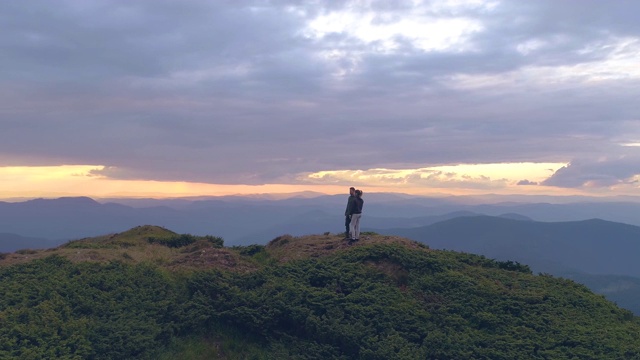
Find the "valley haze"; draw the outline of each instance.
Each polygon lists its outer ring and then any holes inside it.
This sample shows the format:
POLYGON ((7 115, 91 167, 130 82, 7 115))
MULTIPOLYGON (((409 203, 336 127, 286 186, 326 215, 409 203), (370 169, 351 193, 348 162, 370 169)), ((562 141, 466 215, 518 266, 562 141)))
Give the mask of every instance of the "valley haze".
MULTIPOLYGON (((294 236, 327 232, 340 232, 347 195, 329 195, 307 192, 303 194, 235 196, 164 199, 137 199, 133 198, 93 199, 86 197, 39 199, 15 202, 0 202, 0 232, 59 241, 74 239, 121 231, 143 224, 152 224, 198 235, 212 234, 223 237, 227 244, 263 244, 275 237, 286 233, 294 236)), ((377 229, 418 227, 461 215, 485 215, 496 216, 508 214, 520 215, 535 221, 546 222, 577 221, 597 218, 604 220, 640 226, 640 202, 612 201, 586 197, 525 197, 521 196, 451 197, 423 197, 393 193, 365 193, 364 227, 377 229), (533 199, 539 202, 522 202, 533 199)))

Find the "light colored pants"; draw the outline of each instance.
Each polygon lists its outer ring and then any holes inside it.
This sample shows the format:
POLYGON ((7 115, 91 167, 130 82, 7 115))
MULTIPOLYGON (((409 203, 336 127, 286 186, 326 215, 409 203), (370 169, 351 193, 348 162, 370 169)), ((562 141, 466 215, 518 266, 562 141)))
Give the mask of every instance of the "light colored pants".
POLYGON ((352 214, 351 216, 350 229, 350 233, 351 239, 359 239, 360 235, 360 221, 362 214, 352 214))

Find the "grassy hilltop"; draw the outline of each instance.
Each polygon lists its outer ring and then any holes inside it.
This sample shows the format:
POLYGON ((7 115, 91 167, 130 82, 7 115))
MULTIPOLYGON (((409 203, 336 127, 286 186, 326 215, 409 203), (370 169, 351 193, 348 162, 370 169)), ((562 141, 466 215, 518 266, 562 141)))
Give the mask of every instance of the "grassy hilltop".
POLYGON ((55 249, 20 251, 0 256, 0 358, 8 359, 378 359, 640 359, 640 319, 572 281, 531 273, 527 266, 511 262, 500 262, 469 254, 434 250, 415 242, 396 237, 370 234, 350 247, 338 235, 280 236, 265 246, 224 247, 221 238, 178 234, 155 226, 141 226, 122 233, 73 241, 55 249))

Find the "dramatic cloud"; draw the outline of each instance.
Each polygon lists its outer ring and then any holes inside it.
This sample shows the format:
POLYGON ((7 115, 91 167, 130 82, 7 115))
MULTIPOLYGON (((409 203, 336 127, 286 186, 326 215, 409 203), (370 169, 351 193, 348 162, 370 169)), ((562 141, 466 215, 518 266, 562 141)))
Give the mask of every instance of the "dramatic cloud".
POLYGON ((621 157, 623 158, 611 159, 604 158, 596 161, 584 160, 577 160, 559 169, 548 179, 543 182, 544 185, 573 188, 578 187, 611 187, 617 185, 637 183, 637 177, 640 172, 640 157, 621 157))
POLYGON ((640 94, 640 23, 635 19, 640 7, 639 1, 521 1, 511 0, 298 2, 294 1, 54 1, 1 1, 0 6, 0 67, 0 166, 42 166, 98 164, 90 174, 111 179, 176 181, 234 184, 309 184, 309 174, 332 174, 312 179, 316 183, 335 183, 351 176, 378 183, 495 188, 510 184, 589 188, 624 185, 637 189, 639 148, 640 94), (437 166, 502 163, 571 163, 546 180, 518 176, 507 180, 486 173, 463 179, 423 171, 437 166), (395 175, 373 174, 378 169, 387 169, 395 175), (404 169, 415 169, 404 177, 395 176, 404 169))

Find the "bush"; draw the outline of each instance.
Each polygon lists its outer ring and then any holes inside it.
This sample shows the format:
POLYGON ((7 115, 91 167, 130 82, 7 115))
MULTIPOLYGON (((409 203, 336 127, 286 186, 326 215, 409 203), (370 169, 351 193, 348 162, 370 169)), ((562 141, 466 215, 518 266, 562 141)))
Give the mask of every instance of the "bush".
POLYGON ((270 241, 269 244, 270 245, 274 246, 279 245, 279 246, 284 245, 290 242, 293 238, 294 237, 288 234, 286 234, 277 237, 270 241))
POLYGON ((29 249, 21 249, 16 251, 17 254, 25 255, 32 254, 36 254, 38 252, 37 250, 29 249))
POLYGON ((532 272, 529 266, 525 264, 522 264, 516 261, 516 262, 512 261, 508 260, 510 261, 496 261, 500 269, 525 273, 529 274, 533 273, 532 272))
POLYGON ((201 237, 196 236, 189 234, 182 234, 169 237, 150 237, 146 240, 150 243, 154 243, 166 246, 172 248, 178 248, 190 245, 200 240, 204 240, 211 244, 213 247, 220 248, 224 246, 224 241, 222 238, 208 235, 201 237))
POLYGON ((255 244, 251 245, 242 247, 237 247, 239 250, 240 255, 247 256, 252 256, 261 252, 264 251, 264 246, 255 244))
POLYGON ((221 237, 217 237, 209 235, 207 235, 202 238, 206 239, 209 243, 211 243, 213 247, 218 248, 222 248, 224 245, 224 241, 221 237))
POLYGON ((117 262, 107 264, 87 263, 75 264, 60 256, 52 256, 25 264, 0 268, 0 288, 4 289, 0 301, 0 359, 126 359, 145 358, 145 355, 167 343, 180 329, 181 319, 178 305, 184 303, 182 292, 171 277, 148 265, 127 265, 117 262))

